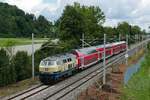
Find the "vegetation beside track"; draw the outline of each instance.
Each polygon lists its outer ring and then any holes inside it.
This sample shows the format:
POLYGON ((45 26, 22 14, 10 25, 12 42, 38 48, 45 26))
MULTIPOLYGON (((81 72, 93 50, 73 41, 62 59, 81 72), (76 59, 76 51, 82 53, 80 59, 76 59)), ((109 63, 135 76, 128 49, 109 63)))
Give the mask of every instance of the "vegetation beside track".
MULTIPOLYGON (((100 89, 100 85, 102 84, 102 80, 103 79, 99 80, 92 85, 87 89, 86 90, 81 92, 81 93, 78 97, 77 96, 78 100, 85 100, 90 98, 96 100, 100 100, 98 99, 105 100, 120 100, 120 99, 122 95, 121 92, 122 94, 122 88, 123 84, 124 74, 126 70, 127 69, 126 64, 121 64, 117 65, 119 66, 119 73, 110 73, 108 76, 107 81, 108 79, 108 84, 111 84, 109 88, 108 86, 106 90, 104 89, 100 89)), ((143 55, 145 51, 142 49, 135 54, 130 57, 129 56, 128 62, 128 66, 130 66, 136 63, 137 63, 137 62, 143 55)), ((126 98, 124 99, 122 100, 129 100, 126 98)), ((135 99, 129 99, 132 100, 137 100, 135 99)), ((148 99, 143 99, 146 100, 148 99)))
POLYGON ((142 49, 140 50, 134 55, 128 58, 128 66, 132 66, 131 65, 136 63, 138 60, 140 58, 144 55, 145 51, 146 50, 142 49))
MULTIPOLYGON (((29 38, 0 38, 0 47, 14 46, 19 45, 25 45, 33 43, 31 42, 33 41, 29 38)), ((46 38, 47 39, 43 38, 35 38, 35 44, 40 43, 46 42, 48 39, 46 38)))
POLYGON ((35 85, 40 84, 40 81, 39 83, 37 76, 34 81, 32 78, 21 81, 14 84, 9 85, 4 87, 0 87, 0 98, 6 96, 14 94, 27 89, 35 85))
POLYGON ((132 77, 129 81, 127 85, 126 86, 125 85, 123 89, 122 100, 149 100, 150 98, 150 48, 149 50, 145 57, 145 60, 142 62, 140 70, 135 74, 132 77))

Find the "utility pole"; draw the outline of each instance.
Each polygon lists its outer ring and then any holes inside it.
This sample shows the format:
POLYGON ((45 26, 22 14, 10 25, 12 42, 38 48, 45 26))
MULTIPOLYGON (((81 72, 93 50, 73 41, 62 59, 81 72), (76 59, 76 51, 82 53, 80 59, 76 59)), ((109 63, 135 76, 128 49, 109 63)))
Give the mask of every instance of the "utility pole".
POLYGON ((128 65, 128 35, 126 35, 126 56, 125 54, 126 61, 126 65, 128 65))
POLYGON ((106 55, 106 51, 105 53, 106 49, 106 34, 104 34, 104 48, 103 52, 104 50, 103 55, 104 53, 103 60, 103 84, 106 84, 106 57, 105 59, 106 55))
POLYGON ((84 33, 82 33, 82 48, 84 48, 84 33))
POLYGON ((34 34, 32 32, 32 77, 34 80, 34 34))

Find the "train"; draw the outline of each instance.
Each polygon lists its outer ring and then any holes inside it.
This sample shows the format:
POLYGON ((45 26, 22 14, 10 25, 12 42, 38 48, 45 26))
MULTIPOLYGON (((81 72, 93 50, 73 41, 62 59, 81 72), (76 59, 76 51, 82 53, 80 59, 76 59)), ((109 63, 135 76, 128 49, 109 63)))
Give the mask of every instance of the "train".
POLYGON ((108 58, 114 55, 116 55, 120 53, 125 51, 126 49, 126 43, 125 41, 121 41, 119 42, 109 43, 104 46, 104 45, 93 46, 79 49, 75 49, 70 52, 71 53, 59 54, 54 56, 48 57, 42 60, 41 61, 39 67, 39 78, 42 83, 47 84, 51 83, 69 76, 73 75, 74 73, 87 68, 103 60, 104 54, 104 47, 105 49, 105 57, 108 58))

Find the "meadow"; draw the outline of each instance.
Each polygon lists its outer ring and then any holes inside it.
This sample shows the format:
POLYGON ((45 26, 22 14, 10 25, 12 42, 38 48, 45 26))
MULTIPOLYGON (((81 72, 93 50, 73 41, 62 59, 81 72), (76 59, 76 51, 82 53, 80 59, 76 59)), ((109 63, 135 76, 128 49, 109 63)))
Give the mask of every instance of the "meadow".
POLYGON ((140 70, 132 76, 132 77, 129 81, 126 86, 124 86, 123 90, 122 99, 120 100, 150 100, 150 51, 149 51, 146 56, 144 61, 142 62, 140 70))
MULTIPOLYGON (((28 38, 0 38, 0 47, 14 46, 19 45, 24 45, 31 44, 32 43, 32 39, 28 38)), ((36 43, 42 43, 47 41, 49 39, 45 38, 35 38, 34 43, 38 44, 36 43)))

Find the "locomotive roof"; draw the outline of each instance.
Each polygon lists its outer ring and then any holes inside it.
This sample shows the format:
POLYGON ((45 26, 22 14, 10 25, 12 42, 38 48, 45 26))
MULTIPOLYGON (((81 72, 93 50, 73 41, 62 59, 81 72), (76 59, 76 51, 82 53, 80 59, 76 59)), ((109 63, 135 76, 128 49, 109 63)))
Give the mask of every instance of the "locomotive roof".
POLYGON ((59 54, 55 56, 48 57, 42 60, 55 61, 61 59, 69 58, 73 58, 76 57, 72 54, 67 53, 65 54, 59 54))

